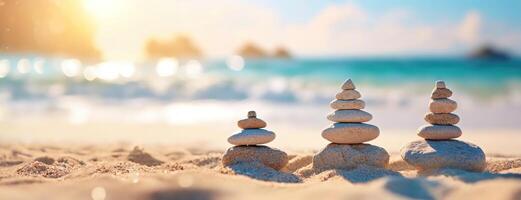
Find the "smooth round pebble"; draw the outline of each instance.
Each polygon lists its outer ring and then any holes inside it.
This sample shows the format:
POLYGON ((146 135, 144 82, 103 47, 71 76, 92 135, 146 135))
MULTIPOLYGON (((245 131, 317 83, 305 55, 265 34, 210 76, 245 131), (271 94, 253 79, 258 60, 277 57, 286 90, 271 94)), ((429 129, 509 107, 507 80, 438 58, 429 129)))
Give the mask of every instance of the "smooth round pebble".
POLYGON ((335 123, 330 127, 322 131, 322 137, 326 139, 331 142, 341 144, 359 144, 365 142, 371 141, 379 136, 379 131, 378 127, 369 124, 361 123, 335 123))
POLYGON ((339 122, 366 122, 371 120, 373 116, 369 113, 361 110, 337 110, 332 113, 327 116, 327 117, 330 121, 339 122))
POLYGON ((445 98, 441 98, 443 99, 434 99, 430 101, 429 108, 431 112, 436 113, 449 113, 454 111, 457 107, 457 103, 455 101, 445 98))
POLYGON ((439 125, 452 125, 457 124, 460 120, 459 116, 451 113, 437 113, 439 114, 433 113, 429 113, 425 115, 424 119, 429 123, 439 125))
POLYGON ((452 92, 450 89, 444 88, 435 88, 432 93, 431 96, 432 99, 436 99, 445 98, 451 97, 453 93, 452 92))
POLYGON ((278 170, 284 167, 288 162, 288 157, 286 153, 280 150, 260 145, 261 146, 254 145, 256 146, 237 146, 229 148, 224 154, 223 157, 222 162, 224 166, 228 166, 239 163, 244 162, 258 162, 268 167, 278 170))
POLYGON ((483 171, 486 166, 486 160, 485 155, 481 148, 476 145, 470 143, 457 140, 443 140, 439 141, 427 140, 418 140, 410 143, 401 149, 401 157, 409 164, 421 171, 425 170, 445 168, 453 168, 471 171, 483 171))
POLYGON ((240 127, 242 129, 257 129, 266 127, 266 122, 261 119, 257 118, 248 118, 246 119, 245 119, 238 121, 238 127, 240 127))
POLYGON ((312 166, 316 173, 319 173, 331 169, 345 169, 347 170, 355 168, 361 165, 371 166, 384 168, 388 165, 389 159, 389 155, 385 149, 380 147, 368 144, 356 144, 352 145, 344 144, 337 144, 331 143, 319 152, 313 157, 313 162, 312 166))
POLYGON ((336 110, 349 109, 357 109, 357 110, 366 108, 365 107, 365 102, 361 100, 356 99, 352 100, 339 100, 335 99, 330 103, 330 107, 336 110))
POLYGON ((273 141, 275 138, 275 134, 271 131, 270 131, 263 129, 245 129, 240 132, 231 136, 228 138, 228 142, 234 145, 249 145, 264 144, 273 141))
POLYGON ((460 128, 456 126, 450 125, 425 125, 427 126, 423 126, 418 129, 418 136, 419 136, 426 139, 435 140, 443 140, 456 138, 461 136, 462 132, 460 128))
POLYGON ((358 91, 354 90, 344 90, 336 94, 336 99, 343 100, 349 100, 361 98, 361 94, 358 91))

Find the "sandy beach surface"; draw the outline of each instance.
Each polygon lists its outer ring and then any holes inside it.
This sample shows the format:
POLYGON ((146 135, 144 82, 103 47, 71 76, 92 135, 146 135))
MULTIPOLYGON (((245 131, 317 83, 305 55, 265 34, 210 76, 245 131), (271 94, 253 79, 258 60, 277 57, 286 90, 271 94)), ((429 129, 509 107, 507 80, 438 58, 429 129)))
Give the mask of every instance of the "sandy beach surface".
POLYGON ((392 153, 390 164, 387 169, 377 169, 369 167, 360 167, 350 171, 332 170, 309 176, 298 172, 309 167, 314 151, 288 152, 291 159, 287 166, 279 172, 265 167, 252 165, 242 165, 230 168, 221 166, 222 149, 212 150, 203 147, 191 148, 154 145, 138 147, 129 144, 107 145, 63 145, 3 144, 0 148, 0 199, 151 199, 155 200, 170 199, 347 199, 355 198, 360 199, 521 199, 521 157, 516 156, 488 155, 486 172, 478 173, 447 169, 420 174, 405 163, 397 153, 392 153))

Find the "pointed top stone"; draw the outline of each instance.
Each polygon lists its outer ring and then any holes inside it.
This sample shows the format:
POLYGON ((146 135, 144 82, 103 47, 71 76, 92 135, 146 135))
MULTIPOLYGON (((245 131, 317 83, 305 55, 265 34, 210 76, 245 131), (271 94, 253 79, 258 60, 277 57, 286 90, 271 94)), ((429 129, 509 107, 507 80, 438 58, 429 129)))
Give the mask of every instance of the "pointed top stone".
POLYGON ((446 88, 445 82, 441 80, 437 80, 439 81, 436 81, 436 88, 437 88, 441 89, 446 88))
POLYGON ((256 112, 254 111, 249 111, 247 115, 248 118, 256 118, 256 112))
POLYGON ((348 79, 343 83, 342 88, 344 90, 354 90, 355 88, 355 86, 351 79, 348 79))

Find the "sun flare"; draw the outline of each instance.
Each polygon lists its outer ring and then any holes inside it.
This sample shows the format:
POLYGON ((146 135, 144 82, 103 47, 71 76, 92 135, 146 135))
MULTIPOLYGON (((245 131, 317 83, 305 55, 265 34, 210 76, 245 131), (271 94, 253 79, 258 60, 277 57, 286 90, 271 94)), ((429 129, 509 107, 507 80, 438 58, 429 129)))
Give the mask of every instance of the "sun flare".
POLYGON ((117 10, 118 5, 118 0, 83 0, 83 5, 86 11, 92 15, 99 18, 105 18, 113 15, 117 10))

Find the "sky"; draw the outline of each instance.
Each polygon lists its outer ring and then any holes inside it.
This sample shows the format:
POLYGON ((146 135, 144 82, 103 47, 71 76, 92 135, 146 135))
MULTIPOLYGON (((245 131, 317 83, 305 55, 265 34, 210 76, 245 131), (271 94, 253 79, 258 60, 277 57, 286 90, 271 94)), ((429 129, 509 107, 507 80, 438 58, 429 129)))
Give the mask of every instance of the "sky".
POLYGON ((521 0, 476 1, 466 0, 438 0, 434 1, 396 0, 383 1, 369 0, 354 1, 326 0, 311 0, 307 1, 291 0, 221 0, 217 1, 187 0, 85 0, 85 5, 88 11, 95 19, 97 25, 96 44, 102 51, 107 59, 117 59, 138 60, 143 59, 143 47, 147 39, 151 37, 166 39, 179 34, 188 35, 202 50, 206 57, 224 57, 233 55, 240 46, 246 42, 253 42, 268 50, 281 46, 288 48, 295 56, 383 56, 406 55, 462 55, 483 44, 489 43, 517 54, 521 53, 521 0))

